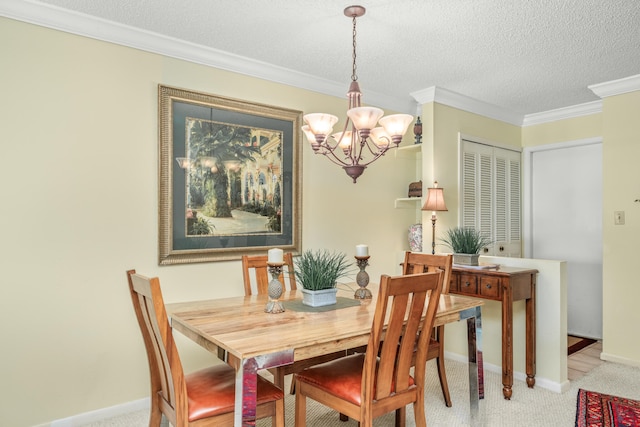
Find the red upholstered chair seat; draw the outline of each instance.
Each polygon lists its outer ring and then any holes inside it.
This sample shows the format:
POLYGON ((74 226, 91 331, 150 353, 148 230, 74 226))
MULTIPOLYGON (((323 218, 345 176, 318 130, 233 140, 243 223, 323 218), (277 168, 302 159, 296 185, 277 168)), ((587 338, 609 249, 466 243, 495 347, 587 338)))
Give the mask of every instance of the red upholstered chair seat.
MULTIPOLYGON (((345 357, 306 369, 296 375, 302 376, 304 382, 311 383, 329 393, 357 405, 361 405, 361 390, 362 372, 365 356, 362 352, 345 357)), ((409 387, 414 386, 414 380, 410 376, 409 381, 409 387)))
MULTIPOLYGON (((220 364, 201 370, 197 371, 185 376, 188 399, 188 418, 189 422, 228 412, 233 412, 235 395, 235 370, 226 364, 220 364)), ((271 401, 279 400, 284 398, 283 391, 258 375, 257 392, 257 405, 271 401)))

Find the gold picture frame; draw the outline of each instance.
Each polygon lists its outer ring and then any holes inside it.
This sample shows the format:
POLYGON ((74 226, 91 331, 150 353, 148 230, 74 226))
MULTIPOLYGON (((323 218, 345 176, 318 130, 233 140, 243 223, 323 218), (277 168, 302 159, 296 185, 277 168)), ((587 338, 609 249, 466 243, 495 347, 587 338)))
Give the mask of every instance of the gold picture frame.
POLYGON ((299 151, 301 136, 302 112, 172 87, 158 85, 159 123, 159 265, 221 261, 239 259, 244 255, 266 254, 268 248, 277 247, 289 252, 299 253, 301 248, 301 159, 299 151))

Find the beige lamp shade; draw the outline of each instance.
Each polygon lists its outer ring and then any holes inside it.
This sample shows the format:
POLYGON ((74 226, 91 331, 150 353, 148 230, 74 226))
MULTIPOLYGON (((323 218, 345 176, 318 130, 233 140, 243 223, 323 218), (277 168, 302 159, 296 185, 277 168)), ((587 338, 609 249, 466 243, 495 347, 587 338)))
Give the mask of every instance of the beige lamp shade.
POLYGON ((437 187, 437 181, 432 188, 428 188, 427 198, 421 210, 437 212, 438 211, 448 211, 445 204, 443 188, 437 187))

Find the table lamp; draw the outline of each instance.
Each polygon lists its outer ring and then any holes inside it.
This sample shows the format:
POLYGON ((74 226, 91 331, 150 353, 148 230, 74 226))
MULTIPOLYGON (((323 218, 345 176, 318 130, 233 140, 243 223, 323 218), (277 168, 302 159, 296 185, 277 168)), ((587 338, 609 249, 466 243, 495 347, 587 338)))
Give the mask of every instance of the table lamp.
POLYGON ((436 212, 443 211, 447 211, 446 205, 444 199, 443 188, 438 187, 438 183, 436 180, 434 183, 434 187, 428 189, 426 200, 422 208, 423 211, 432 211, 431 222, 432 220, 432 254, 435 254, 435 229, 437 217, 436 216, 436 212))

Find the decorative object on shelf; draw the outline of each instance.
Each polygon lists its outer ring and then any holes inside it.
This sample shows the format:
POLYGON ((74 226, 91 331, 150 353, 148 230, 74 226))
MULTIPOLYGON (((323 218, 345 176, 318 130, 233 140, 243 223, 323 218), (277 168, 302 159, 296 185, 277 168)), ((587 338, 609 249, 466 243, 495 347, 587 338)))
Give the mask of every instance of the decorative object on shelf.
POLYGON ((365 270, 368 265, 368 260, 370 257, 368 253, 368 246, 360 244, 356 246, 356 255, 355 257, 357 265, 360 270, 356 276, 356 282, 360 288, 355 291, 354 298, 357 299, 371 299, 372 295, 371 291, 367 287, 369 280, 369 275, 365 270))
POLYGON ((483 235, 481 231, 475 229, 470 227, 455 227, 447 230, 446 238, 442 239, 443 243, 452 249, 453 253, 453 263, 459 265, 467 265, 478 266, 479 253, 482 248, 492 243, 490 239, 483 235))
POLYGON ((431 222, 432 220, 432 254, 435 254, 435 229, 437 217, 436 216, 436 212, 443 211, 448 211, 444 199, 444 195, 443 188, 438 187, 438 183, 436 180, 434 183, 434 187, 428 188, 427 199, 424 204, 422 208, 423 211, 432 211, 431 222))
POLYGON ((418 223, 419 224, 414 224, 409 227, 408 236, 409 247, 411 252, 422 252, 422 224, 418 223))
POLYGON ((410 183, 409 187, 408 196, 409 198, 416 197, 422 197, 422 181, 417 181, 419 182, 414 182, 410 183))
POLYGON ((347 118, 342 132, 332 134, 334 125, 338 122, 338 117, 324 113, 315 113, 304 115, 305 124, 302 129, 316 154, 322 154, 334 163, 342 167, 355 183, 366 167, 384 154, 391 148, 397 148, 414 117, 407 114, 396 114, 383 117, 384 111, 378 108, 361 106, 361 93, 357 79, 356 68, 356 19, 364 15, 366 10, 363 6, 354 5, 344 9, 344 14, 352 19, 353 55, 351 83, 347 94, 348 102, 347 118), (378 121, 381 127, 376 127, 378 121))
POLYGON ((302 286, 303 304, 315 307, 336 304, 337 280, 342 277, 346 277, 351 271, 353 264, 348 262, 345 253, 331 253, 326 250, 321 250, 315 251, 307 250, 294 260, 294 273, 298 284, 302 286))
POLYGON ((420 116, 418 116, 413 128, 414 136, 415 134, 415 139, 414 144, 421 144, 422 134, 422 123, 420 120, 420 116))

